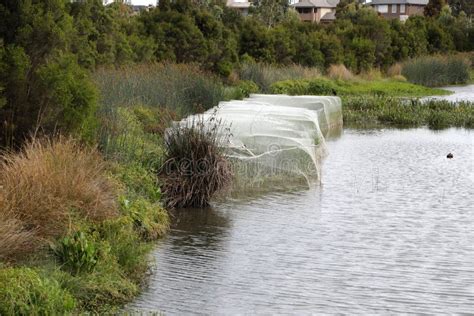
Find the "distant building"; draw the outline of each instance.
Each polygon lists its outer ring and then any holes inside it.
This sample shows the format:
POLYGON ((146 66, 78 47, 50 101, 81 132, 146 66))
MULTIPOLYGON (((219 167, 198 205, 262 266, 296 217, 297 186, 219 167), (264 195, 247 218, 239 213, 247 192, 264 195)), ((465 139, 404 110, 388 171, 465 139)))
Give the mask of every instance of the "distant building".
POLYGON ((409 17, 415 15, 423 15, 424 9, 427 4, 428 4, 429 0, 372 0, 372 2, 368 4, 374 8, 379 14, 385 18, 390 19, 398 19, 404 21, 409 17))
POLYGON ((144 11, 148 11, 155 7, 152 5, 130 5, 130 6, 132 10, 132 15, 137 15, 144 11))
POLYGON ((246 16, 248 15, 250 6, 252 6, 252 3, 246 0, 227 0, 226 6, 230 8, 232 8, 238 10, 242 15, 246 16))
POLYGON ((300 2, 289 5, 294 8, 299 14, 301 20, 306 22, 317 23, 327 23, 335 20, 336 7, 340 0, 301 0, 300 2))

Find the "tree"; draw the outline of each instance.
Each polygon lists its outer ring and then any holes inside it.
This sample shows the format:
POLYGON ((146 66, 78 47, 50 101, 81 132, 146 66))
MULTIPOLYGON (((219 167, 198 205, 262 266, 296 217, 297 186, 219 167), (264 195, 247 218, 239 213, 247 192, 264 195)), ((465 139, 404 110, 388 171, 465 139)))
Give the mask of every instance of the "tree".
POLYGON ((446 6, 446 0, 429 0, 429 1, 425 8, 424 9, 424 15, 428 17, 438 17, 441 12, 443 7, 446 6))
POLYGON ((462 12, 464 12, 468 17, 472 17, 474 14, 474 1, 470 0, 449 0, 449 6, 450 6, 452 10, 454 15, 458 15, 462 12))
POLYGON ((282 21, 285 17, 286 12, 288 11, 289 3, 287 0, 255 0, 254 3, 254 12, 253 10, 254 15, 258 17, 266 26, 270 28, 274 26, 278 23, 282 21))
POLYGON ((3 98, 4 106, 0 108, 0 116, 3 122, 0 131, 0 145, 12 145, 19 144, 33 133, 40 132, 48 134, 56 132, 69 132, 81 130, 86 120, 90 119, 96 105, 96 91, 89 79, 87 73, 78 66, 76 57, 69 53, 72 39, 70 35, 74 33, 71 15, 67 14, 63 1, 58 0, 28 1, 7 1, 0 5, 0 13, 7 19, 0 21, 0 37, 4 39, 0 55, 0 85, 4 87, 3 98), (4 21, 14 21, 18 21, 9 28, 3 25, 4 21))

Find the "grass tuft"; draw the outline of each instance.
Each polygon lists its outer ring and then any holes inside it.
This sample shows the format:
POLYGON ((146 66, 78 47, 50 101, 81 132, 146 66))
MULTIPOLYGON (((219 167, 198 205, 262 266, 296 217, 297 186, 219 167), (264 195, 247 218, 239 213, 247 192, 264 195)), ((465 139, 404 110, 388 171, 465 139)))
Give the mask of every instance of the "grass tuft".
POLYGON ((226 187, 230 183, 232 176, 231 165, 227 160, 221 146, 227 140, 229 132, 222 127, 221 122, 216 122, 212 117, 209 122, 195 121, 185 126, 175 126, 170 129, 165 140, 165 161, 159 173, 166 205, 170 208, 197 207, 207 206, 214 195, 226 187))
MULTIPOLYGON (((0 179, 2 207, 0 209, 0 218, 11 223, 16 229, 0 226, 0 235, 9 235, 6 239, 12 241, 17 240, 24 246, 29 243, 24 238, 31 235, 30 243, 27 248, 32 249, 48 240, 63 235, 77 219, 98 222, 118 215, 114 183, 105 174, 105 164, 96 150, 80 146, 75 141, 70 139, 61 138, 57 140, 35 140, 28 142, 20 153, 4 153, 0 167, 0 179)), ((15 253, 11 245, 7 246, 8 256, 15 257, 15 253)), ((1 243, 6 243, 5 238, 1 243)), ((19 255, 24 251, 19 251, 19 255)))

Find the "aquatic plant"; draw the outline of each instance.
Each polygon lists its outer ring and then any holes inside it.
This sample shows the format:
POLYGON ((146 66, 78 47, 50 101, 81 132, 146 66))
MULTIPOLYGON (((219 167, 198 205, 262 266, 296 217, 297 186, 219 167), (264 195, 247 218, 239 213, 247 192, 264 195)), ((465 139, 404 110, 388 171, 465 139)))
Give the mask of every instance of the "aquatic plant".
POLYGON ((225 128, 220 121, 216 121, 211 118, 211 123, 195 120, 191 124, 179 125, 170 128, 165 139, 165 161, 159 172, 161 187, 165 203, 169 208, 196 207, 202 207, 207 206, 214 195, 228 186, 232 177, 231 165, 227 160, 224 151, 221 147, 222 143, 226 142, 228 137, 225 128))
POLYGON ((98 250, 90 236, 81 231, 78 231, 70 236, 67 236, 61 239, 56 245, 52 245, 52 250, 55 256, 63 268, 70 270, 72 274, 77 274, 81 272, 91 272, 97 264, 98 258, 98 250))
POLYGON ((433 87, 447 85, 463 84, 468 82, 470 78, 469 70, 470 66, 469 62, 462 56, 450 56, 446 57, 442 56, 430 56, 426 57, 420 57, 407 62, 403 64, 402 75, 407 78, 410 82, 426 86, 433 87))
POLYGON ((413 127, 425 125, 433 129, 439 129, 453 126, 456 127, 473 128, 474 124, 474 108, 472 102, 466 102, 454 103, 443 100, 435 100, 421 101, 417 99, 410 100, 391 97, 379 96, 368 97, 346 97, 343 101, 344 104, 343 109, 344 123, 346 126, 355 125, 369 125, 386 124, 407 127, 413 127))

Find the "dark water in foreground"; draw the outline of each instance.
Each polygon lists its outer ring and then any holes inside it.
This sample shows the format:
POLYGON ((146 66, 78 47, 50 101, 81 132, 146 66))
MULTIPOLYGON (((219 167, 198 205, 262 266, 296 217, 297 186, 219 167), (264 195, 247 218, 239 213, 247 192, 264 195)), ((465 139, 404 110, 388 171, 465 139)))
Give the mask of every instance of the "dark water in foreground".
POLYGON ((177 214, 175 224, 168 237, 159 244, 155 252, 156 264, 149 288, 129 307, 134 310, 162 311, 168 314, 236 314, 383 313, 474 313, 474 134, 465 130, 430 131, 423 129, 366 131, 346 130, 341 138, 328 142, 329 154, 324 163, 322 185, 306 190, 287 193, 272 193, 252 199, 228 201, 215 205, 213 209, 177 214), (445 159, 448 152, 454 153, 454 159, 445 159))

